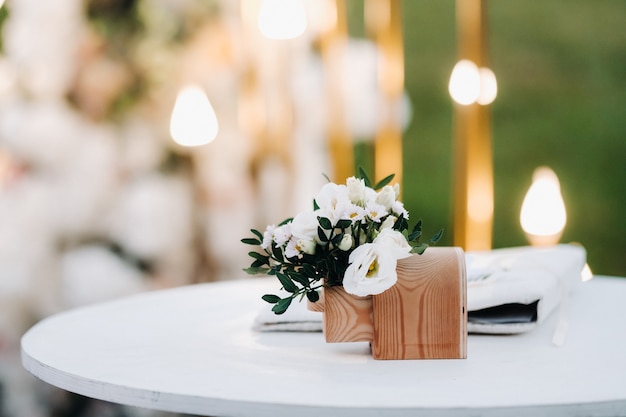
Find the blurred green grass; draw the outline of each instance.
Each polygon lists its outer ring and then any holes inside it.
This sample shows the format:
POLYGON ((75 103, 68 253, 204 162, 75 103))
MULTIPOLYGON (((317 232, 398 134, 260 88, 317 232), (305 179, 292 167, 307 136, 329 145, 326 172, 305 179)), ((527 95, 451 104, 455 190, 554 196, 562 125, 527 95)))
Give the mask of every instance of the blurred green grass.
MULTIPOLYGON (((490 62, 498 80, 500 94, 492 106, 492 126, 495 180, 494 248, 525 245, 526 240, 519 224, 519 212, 535 168, 543 164, 551 167, 559 176, 568 214, 568 222, 561 242, 579 242, 587 249, 589 266, 598 274, 626 276, 626 101, 626 3, 622 0, 545 0, 541 2, 522 2, 511 0, 488 2, 490 62)), ((443 226, 446 231, 441 245, 452 245, 452 132, 453 122, 452 105, 447 90, 449 74, 457 59, 454 1, 405 0, 402 4, 404 29, 406 84, 413 106, 413 120, 404 135, 404 201, 414 220, 422 217, 426 236, 443 226)))

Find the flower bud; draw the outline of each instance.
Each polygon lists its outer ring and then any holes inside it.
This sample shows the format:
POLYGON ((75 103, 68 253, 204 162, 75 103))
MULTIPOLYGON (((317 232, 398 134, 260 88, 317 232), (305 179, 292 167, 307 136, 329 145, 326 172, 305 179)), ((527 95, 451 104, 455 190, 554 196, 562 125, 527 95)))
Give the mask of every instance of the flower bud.
POLYGON ((339 249, 343 251, 348 251, 346 250, 352 249, 351 248, 353 244, 353 239, 351 235, 349 234, 344 234, 342 239, 338 246, 339 249))

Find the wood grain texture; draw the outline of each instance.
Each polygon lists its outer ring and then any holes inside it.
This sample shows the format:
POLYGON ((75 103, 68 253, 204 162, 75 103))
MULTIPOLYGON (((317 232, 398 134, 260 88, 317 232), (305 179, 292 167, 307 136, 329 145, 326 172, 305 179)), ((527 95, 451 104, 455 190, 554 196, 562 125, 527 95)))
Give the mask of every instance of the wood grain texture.
POLYGON ((372 343, 372 354, 375 359, 425 359, 466 358, 467 354, 466 345, 467 341, 466 276, 463 250, 455 247, 427 248, 423 255, 416 255, 400 260, 397 267, 398 281, 392 288, 381 294, 373 296, 372 302, 374 335, 372 343))
POLYGON ((372 297, 359 297, 346 293, 343 287, 324 287, 323 316, 323 330, 326 342, 332 343, 339 342, 347 342, 370 341, 373 339, 374 331, 372 320, 372 297))

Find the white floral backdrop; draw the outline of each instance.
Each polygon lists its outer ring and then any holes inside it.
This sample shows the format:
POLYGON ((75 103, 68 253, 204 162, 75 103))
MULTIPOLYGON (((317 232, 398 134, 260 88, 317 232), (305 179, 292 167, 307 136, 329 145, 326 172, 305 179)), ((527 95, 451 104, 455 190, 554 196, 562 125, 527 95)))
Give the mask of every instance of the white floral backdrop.
MULTIPOLYGON (((157 413, 80 400, 37 382, 19 364, 19 338, 31 325, 47 315, 70 308, 148 290, 212 280, 243 278, 242 270, 247 264, 246 247, 239 242, 251 228, 278 221, 307 206, 329 171, 325 139, 324 69, 315 47, 315 19, 305 37, 275 46, 246 30, 239 2, 198 0, 65 0, 59 1, 7 0, 1 17, 0 92, 0 388, 0 416, 97 415, 153 415, 157 413), (167 130, 176 89, 191 82, 203 85, 216 111, 221 129, 215 142, 199 148, 183 148, 171 141, 167 130), (277 81, 287 94, 291 115, 289 142, 277 144, 256 134, 254 121, 242 122, 250 72, 268 89, 260 91, 268 101, 277 81), (268 51, 283 57, 280 80, 263 55, 268 51)), ((373 137, 380 98, 376 88, 376 49, 370 42, 352 40, 346 57, 345 92, 348 125, 354 137, 373 137)))

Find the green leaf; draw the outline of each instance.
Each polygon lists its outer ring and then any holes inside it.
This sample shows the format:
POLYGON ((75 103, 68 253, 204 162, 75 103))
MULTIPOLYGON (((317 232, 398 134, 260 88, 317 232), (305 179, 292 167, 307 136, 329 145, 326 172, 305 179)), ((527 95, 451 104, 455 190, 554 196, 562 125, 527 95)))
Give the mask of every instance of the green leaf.
POLYGON ((342 232, 341 234, 335 235, 331 240, 331 242, 335 245, 339 245, 339 244, 342 240, 344 236, 344 235, 342 232))
POLYGON ((330 219, 329 219, 325 217, 317 216, 319 224, 323 229, 327 230, 331 230, 333 227, 331 222, 330 219))
POLYGON ((391 182, 391 181, 395 176, 395 174, 391 174, 389 175, 377 183, 373 188, 376 190, 377 190, 383 187, 391 182))
POLYGON ((358 170, 359 172, 359 177, 364 180, 364 182, 365 186, 370 187, 371 187, 371 182, 364 169, 362 168, 364 167, 359 166, 358 170))
POLYGON ((264 237, 263 238, 263 234, 259 231, 255 229, 250 229, 250 231, 254 234, 262 241, 264 237))
POLYGON ((320 208, 315 199, 313 201, 313 210, 315 211, 320 209, 320 208))
POLYGON ((424 253, 424 251, 428 248, 428 244, 422 243, 416 246, 415 246, 411 249, 411 253, 416 253, 420 255, 424 253))
POLYGON ((272 245, 272 253, 274 257, 275 258, 280 262, 282 263, 284 261, 284 257, 281 249, 275 245, 272 245))
POLYGON ((317 228, 318 238, 319 238, 321 242, 328 242, 328 238, 325 233, 324 230, 320 227, 317 228))
POLYGON ((269 256, 264 255, 258 252, 252 251, 247 253, 249 254, 248 255, 255 259, 260 260, 258 261, 268 262, 269 260, 269 256))
POLYGON ((308 287, 310 284, 309 279, 303 274, 298 272, 292 271, 288 273, 288 275, 292 281, 296 281, 304 287, 308 287))
POLYGON ((310 264, 303 264, 303 267, 304 275, 311 278, 316 277, 316 268, 315 268, 310 264))
POLYGON ((292 218, 288 218, 284 220, 277 226, 282 226, 292 221, 294 219, 292 218))
POLYGON ((253 238, 243 238, 245 239, 241 239, 241 242, 245 244, 254 245, 260 245, 262 242, 260 240, 253 238))
POLYGON ((441 238, 443 234, 443 229, 441 229, 430 239, 429 243, 432 244, 434 244, 438 242, 441 238))
POLYGON ((254 266, 254 263, 250 268, 246 268, 242 270, 250 275, 261 274, 268 274, 270 270, 270 269, 266 267, 254 266))
POLYGON ((306 292, 307 299, 312 302, 316 302, 318 301, 320 297, 318 292, 314 290, 306 292))
POLYGON ((422 231, 422 220, 420 219, 416 224, 413 229, 411 233, 409 234, 408 239, 410 241, 415 241, 421 237, 422 231))
POLYGON ((279 296, 271 294, 266 294, 261 297, 264 301, 265 301, 271 304, 275 304, 281 300, 281 299, 279 296))
POLYGON ((352 225, 352 221, 348 219, 342 219, 337 222, 336 227, 341 229, 345 229, 351 226, 352 225))
POLYGON ((265 266, 263 265, 267 265, 267 262, 264 260, 255 260, 251 265, 252 268, 259 268, 265 266))
POLYGON ((284 298, 277 302, 272 309, 273 312, 278 315, 283 313, 287 310, 290 305, 292 301, 292 298, 288 297, 290 298, 284 298))
POLYGON ((297 286, 286 274, 282 273, 277 273, 277 277, 285 290, 291 293, 293 293, 297 292, 299 288, 297 286))

